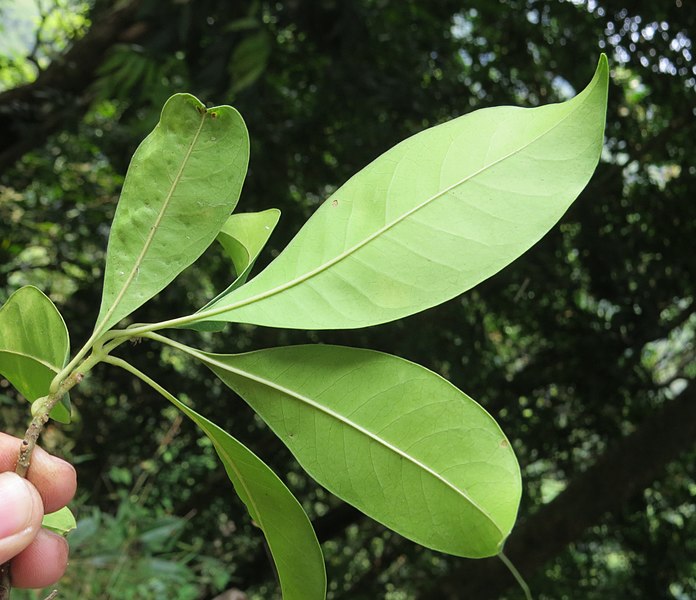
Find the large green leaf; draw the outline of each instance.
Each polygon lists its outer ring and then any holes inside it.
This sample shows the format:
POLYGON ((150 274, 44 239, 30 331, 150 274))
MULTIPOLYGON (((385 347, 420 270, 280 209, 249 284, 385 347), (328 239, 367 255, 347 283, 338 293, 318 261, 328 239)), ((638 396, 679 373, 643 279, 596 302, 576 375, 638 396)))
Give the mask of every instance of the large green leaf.
POLYGON ((276 567, 284 600, 324 600, 326 592, 326 573, 321 549, 310 521, 300 504, 273 471, 250 450, 215 424, 181 402, 158 384, 124 361, 109 357, 106 362, 125 368, 153 387, 199 426, 212 442, 236 491, 246 506, 253 520, 264 533, 276 567))
POLYGON ((245 125, 239 113, 230 106, 220 106, 208 109, 196 98, 187 94, 175 94, 164 106, 159 124, 141 144, 132 158, 114 220, 109 240, 102 302, 95 331, 99 333, 111 327, 168 285, 180 272, 196 260, 213 241, 237 203, 248 164, 249 142, 245 125))
POLYGON ((521 493, 521 479, 518 465, 510 444, 492 417, 477 403, 435 373, 406 360, 373 351, 334 346, 313 345, 278 348, 237 355, 220 355, 192 352, 250 404, 286 444, 307 472, 330 491, 399 533, 427 547, 464 557, 483 557, 497 554, 515 522, 521 493))
POLYGON ((209 320, 243 322, 279 327, 314 329, 363 327, 400 318, 446 301, 486 279, 524 253, 557 222, 590 179, 601 153, 606 107, 608 72, 606 56, 601 57, 594 77, 586 89, 568 102, 531 109, 502 107, 480 110, 420 133, 395 146, 349 180, 320 207, 281 254, 257 277, 214 303, 206 313, 209 320))
MULTIPOLYGON (((69 352, 69 336, 64 321, 52 301, 37 288, 32 286, 25 286, 14 292, 0 310, 0 372, 28 401, 33 401, 48 394, 51 381, 66 363, 69 352)), ((53 419, 65 423, 70 422, 70 404, 67 396, 54 407, 50 415, 53 419)))

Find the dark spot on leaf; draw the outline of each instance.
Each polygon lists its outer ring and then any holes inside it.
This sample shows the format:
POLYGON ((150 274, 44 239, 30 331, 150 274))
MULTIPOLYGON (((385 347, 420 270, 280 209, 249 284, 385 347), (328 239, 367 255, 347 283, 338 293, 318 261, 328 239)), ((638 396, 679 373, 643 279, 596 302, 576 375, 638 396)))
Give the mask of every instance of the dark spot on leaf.
POLYGON ((211 112, 210 114, 212 119, 216 119, 218 115, 216 112, 211 112))
POLYGON ((509 445, 508 441, 506 439, 502 439, 500 443, 500 447, 507 448, 509 445))
POLYGON ((332 202, 332 206, 334 207, 338 206, 338 200, 336 199, 335 198, 332 202))
POLYGON ((205 107, 201 106, 196 106, 196 110, 200 113, 198 114, 205 114, 206 112, 206 111, 205 107))

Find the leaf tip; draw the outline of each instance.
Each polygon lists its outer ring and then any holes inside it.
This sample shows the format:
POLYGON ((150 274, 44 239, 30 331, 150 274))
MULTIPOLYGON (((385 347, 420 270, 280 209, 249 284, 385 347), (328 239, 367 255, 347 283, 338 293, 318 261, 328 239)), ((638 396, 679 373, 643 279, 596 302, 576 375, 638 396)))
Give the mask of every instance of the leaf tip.
POLYGON ((608 64, 608 58, 606 53, 601 53, 598 62, 596 72, 603 75, 608 74, 609 67, 608 64))

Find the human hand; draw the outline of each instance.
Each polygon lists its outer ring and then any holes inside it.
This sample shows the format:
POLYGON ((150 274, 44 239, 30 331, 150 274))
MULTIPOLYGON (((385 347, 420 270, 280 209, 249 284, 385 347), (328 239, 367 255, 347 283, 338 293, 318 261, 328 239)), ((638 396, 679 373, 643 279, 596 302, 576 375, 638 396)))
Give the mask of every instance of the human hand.
POLYGON ((19 439, 0 432, 0 565, 11 559, 11 576, 13 587, 38 588, 54 584, 63 574, 67 565, 68 553, 68 542, 61 536, 41 528, 43 514, 59 510, 71 500, 76 490, 76 471, 70 464, 49 454, 38 447, 34 449, 27 480, 21 478, 13 472, 21 443, 19 439))

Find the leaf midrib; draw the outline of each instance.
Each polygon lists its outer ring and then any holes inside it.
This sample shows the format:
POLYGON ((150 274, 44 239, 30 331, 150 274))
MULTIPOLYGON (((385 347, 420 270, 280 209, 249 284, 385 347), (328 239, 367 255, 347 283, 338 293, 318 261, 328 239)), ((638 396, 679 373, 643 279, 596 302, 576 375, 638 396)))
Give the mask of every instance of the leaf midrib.
POLYGON ((133 281, 145 256, 150 248, 151 244, 182 176, 191 155, 199 137, 207 115, 207 110, 201 114, 201 118, 199 126, 190 143, 185 156, 177 173, 172 183, 162 206, 154 224, 149 231, 142 249, 116 298, 100 323, 95 328, 94 336, 99 334, 105 323, 107 323, 119 305, 133 281))
POLYGON ((495 527, 502 537, 506 535, 488 512, 484 509, 465 492, 457 487, 435 471, 430 467, 409 454, 401 450, 386 440, 374 434, 367 429, 338 413, 295 391, 243 370, 228 365, 210 357, 210 355, 198 352, 191 348, 186 350, 203 361, 280 392, 308 405, 331 417, 362 434, 403 458, 412 464, 418 467, 448 487, 465 500, 495 527))
MULTIPOLYGON (((234 310, 282 292, 297 285, 319 274, 348 257, 409 217, 451 191, 471 180, 530 146, 559 126, 579 108, 583 103, 582 101, 552 126, 522 146, 487 165, 437 193, 382 227, 366 238, 325 263, 289 281, 274 288, 223 307, 209 309, 198 314, 204 319, 234 310)), ((590 96, 592 92, 599 82, 599 77, 587 88, 580 93, 587 92, 586 96, 590 96)))

